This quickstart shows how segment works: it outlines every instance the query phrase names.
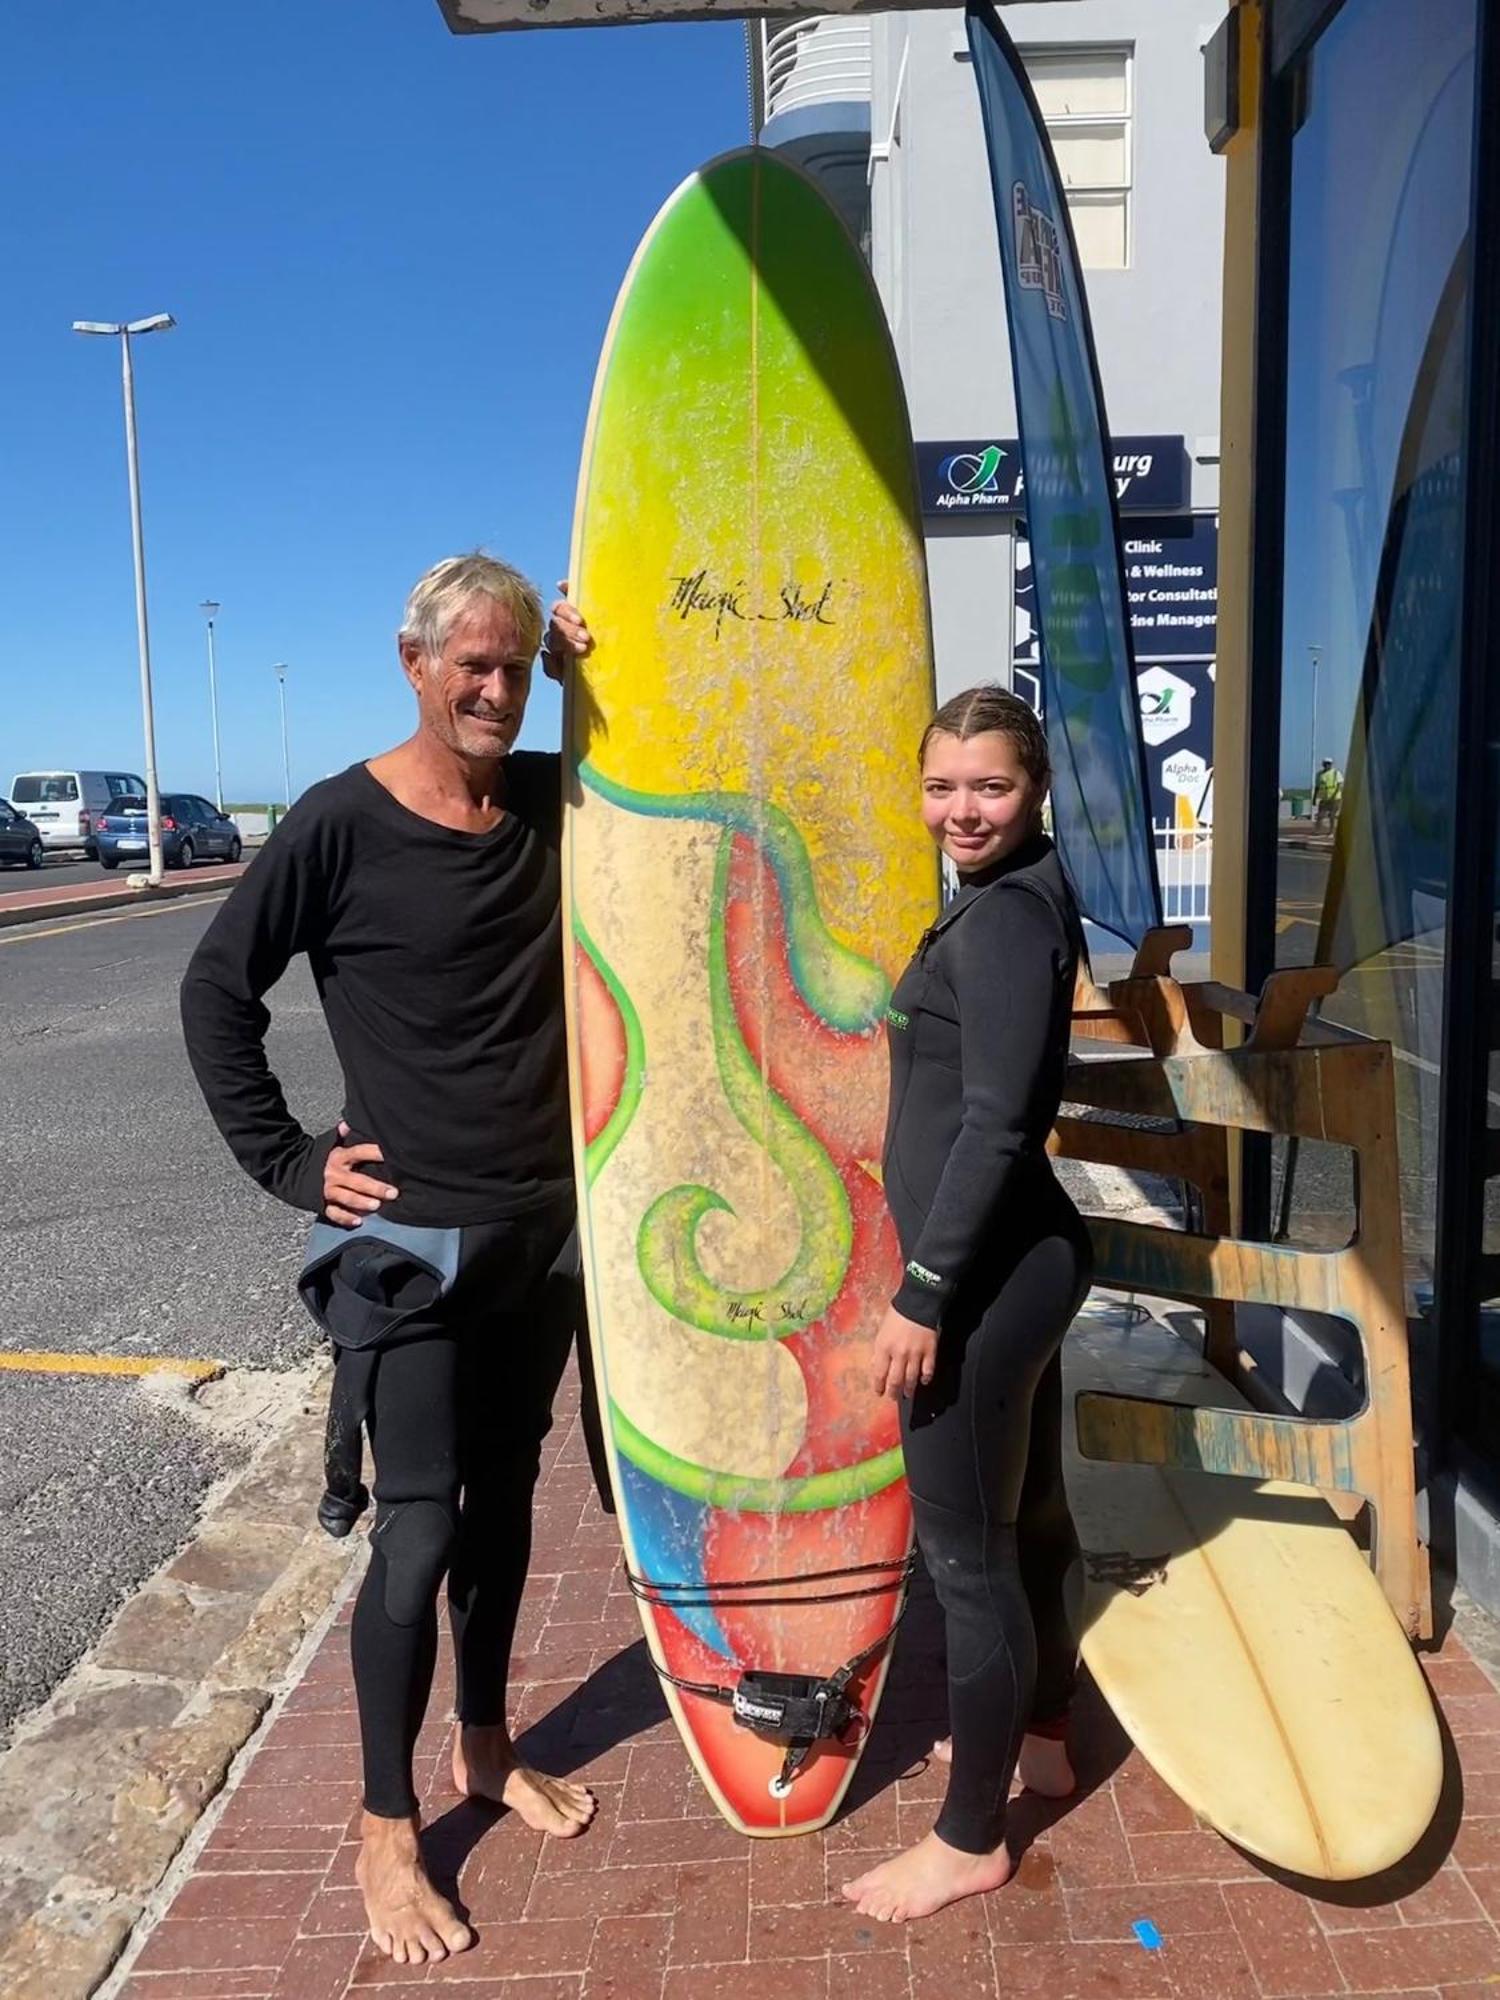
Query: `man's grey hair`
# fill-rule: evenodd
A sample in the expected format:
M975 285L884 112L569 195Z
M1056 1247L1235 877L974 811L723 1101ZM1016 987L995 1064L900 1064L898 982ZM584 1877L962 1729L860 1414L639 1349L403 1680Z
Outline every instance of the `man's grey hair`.
M430 659L439 657L456 620L476 597L487 596L505 607L514 618L524 651L534 655L542 643L544 619L541 597L534 584L513 566L478 551L440 560L421 577L408 597L398 639L413 645Z

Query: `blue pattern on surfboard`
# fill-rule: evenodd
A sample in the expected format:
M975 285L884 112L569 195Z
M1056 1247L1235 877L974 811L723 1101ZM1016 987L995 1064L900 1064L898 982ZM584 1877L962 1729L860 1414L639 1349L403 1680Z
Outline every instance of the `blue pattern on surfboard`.
M706 1583L703 1555L708 1518L713 1509L667 1488L620 1456L617 1460L621 1505L629 1520L632 1544L641 1573L655 1583ZM727 1661L733 1661L734 1653L711 1607L673 1606L673 1613L688 1630Z

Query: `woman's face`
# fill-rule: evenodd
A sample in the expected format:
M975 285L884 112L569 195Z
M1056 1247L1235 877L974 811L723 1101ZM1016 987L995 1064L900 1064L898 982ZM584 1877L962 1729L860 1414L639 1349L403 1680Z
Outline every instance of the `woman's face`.
M921 771L923 824L960 873L983 869L1008 855L1034 832L1042 800L1042 788L1023 769L1011 737L993 730L964 739L940 732L930 739Z

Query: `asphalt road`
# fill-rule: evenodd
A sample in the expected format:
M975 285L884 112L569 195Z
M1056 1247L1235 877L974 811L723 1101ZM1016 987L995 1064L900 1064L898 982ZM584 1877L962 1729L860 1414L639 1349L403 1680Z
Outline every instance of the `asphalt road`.
M235 1371L286 1371L306 1362L315 1334L290 1289L308 1221L264 1196L239 1172L205 1114L181 1048L176 989L189 954L221 898L210 892L202 899L0 932L0 1344L0 1350L87 1356L164 1356L221 1360ZM208 1423L162 1376L140 1382L28 1370L0 1374L0 1729L41 1699L93 1640L121 1599L187 1538L208 1485L244 1459L254 1440ZM339 1080L305 964L297 965L272 995L271 1059L297 1115L321 1130L338 1114ZM248 1393L262 1377L230 1377Z

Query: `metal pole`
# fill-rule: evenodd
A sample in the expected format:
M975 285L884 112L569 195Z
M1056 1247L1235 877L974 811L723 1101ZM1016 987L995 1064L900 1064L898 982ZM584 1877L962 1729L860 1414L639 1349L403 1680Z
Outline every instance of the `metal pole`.
M163 862L160 800L157 776L144 554L130 332L122 328L122 374L132 526L133 548L148 815L149 884L154 887L162 882Z
M280 663L275 670L278 682L284 777L284 797L286 808L290 810L291 794L285 689L286 666Z
M210 615L207 621L208 643L209 683L215 781L215 798L218 809L222 814L224 807L216 684L215 629L215 617Z
M1310 735L1310 788L1315 785L1318 767L1317 752L1318 683L1321 648L1313 646L1309 648L1312 668Z

